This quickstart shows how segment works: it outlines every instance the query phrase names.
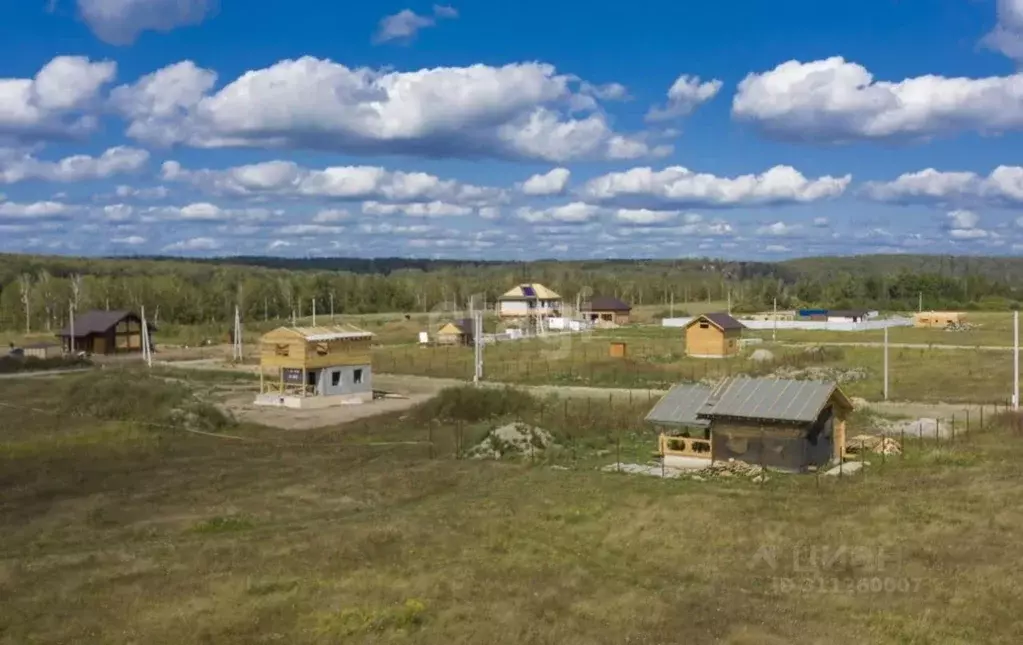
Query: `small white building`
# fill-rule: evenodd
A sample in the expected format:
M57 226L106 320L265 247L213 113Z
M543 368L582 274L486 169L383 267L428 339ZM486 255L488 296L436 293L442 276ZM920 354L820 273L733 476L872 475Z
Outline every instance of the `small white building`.
M561 315L563 304L561 296L540 283L527 283L518 285L498 298L498 315L503 318L557 317Z

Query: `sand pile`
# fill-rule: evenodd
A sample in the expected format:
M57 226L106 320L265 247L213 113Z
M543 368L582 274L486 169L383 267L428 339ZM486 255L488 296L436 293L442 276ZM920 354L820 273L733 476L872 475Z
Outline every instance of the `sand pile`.
M470 451L469 457L480 459L500 459L506 457L530 456L543 451L555 445L551 434L542 428L531 426L521 423L512 423L490 431L486 437Z

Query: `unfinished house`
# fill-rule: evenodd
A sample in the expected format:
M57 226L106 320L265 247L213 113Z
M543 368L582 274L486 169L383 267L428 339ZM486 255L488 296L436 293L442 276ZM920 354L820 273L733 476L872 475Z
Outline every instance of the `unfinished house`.
M726 313L711 313L694 317L685 327L685 334L686 354L692 357L707 358L720 358L737 355L740 351L740 341L745 325Z
M141 318L135 313L128 311L115 311L93 310L74 317L73 334L71 325L63 329L58 335L61 339L63 351L70 352L73 346L74 351L100 355L142 352L142 329ZM157 329L153 324L147 324L150 337L150 346L153 347L152 334Z
M256 404L301 408L324 407L338 404L367 402L372 400L372 366L370 346L374 334L349 325L324 327L281 327L265 334L260 341L260 391Z
M803 472L841 459L844 453L846 420L852 409L852 404L834 382L741 377L724 379L713 388L697 385L678 385L668 392L647 415L646 420L660 428L660 452L668 461L673 457L701 458L716 461L726 461L732 459L788 472Z
M965 314L961 312L945 311L928 311L914 314L914 327L921 328L934 328L943 329L960 326L967 322Z
M623 325L630 323L631 306L620 299L608 296L598 296L583 304L581 312L586 319L598 325Z
M498 298L498 313L503 318L555 317L560 316L563 305L561 296L540 283L519 284Z

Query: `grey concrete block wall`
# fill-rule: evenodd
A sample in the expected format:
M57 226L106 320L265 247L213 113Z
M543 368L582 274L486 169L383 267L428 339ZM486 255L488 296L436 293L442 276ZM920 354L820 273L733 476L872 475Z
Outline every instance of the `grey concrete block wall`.
M372 369L370 365L360 366L339 366L320 369L316 372L317 396L327 396L372 393ZM356 374L357 370L361 370L361 382L356 383ZM335 374L337 374L337 384L335 385Z

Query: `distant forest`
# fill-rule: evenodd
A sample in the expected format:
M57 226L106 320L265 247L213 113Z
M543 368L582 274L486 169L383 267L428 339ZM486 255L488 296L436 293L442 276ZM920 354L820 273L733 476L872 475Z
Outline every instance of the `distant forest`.
M51 331L65 323L70 302L80 311L97 308L137 310L144 305L150 318L182 324L229 321L237 303L246 319L289 319L293 310L308 316L315 298L319 312L353 313L410 312L466 307L470 297L492 304L497 297L519 282L542 282L562 295L569 304L592 295L613 295L636 305L675 306L676 313L683 312L687 302L732 300L733 311L744 312L770 308L776 299L779 308L814 306L838 308L866 307L887 310L915 310L922 299L924 308L1013 309L1023 297L1023 258L958 257L911 255L808 258L775 263L726 261L713 259L493 262L384 258L379 259L240 257L195 260L155 257L94 259L54 256L0 255L0 328Z

